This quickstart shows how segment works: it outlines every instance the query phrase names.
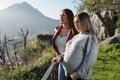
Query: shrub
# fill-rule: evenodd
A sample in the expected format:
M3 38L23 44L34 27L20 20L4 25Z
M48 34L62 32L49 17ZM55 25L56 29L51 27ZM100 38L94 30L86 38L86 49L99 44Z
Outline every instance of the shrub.
M94 67L93 74L93 80L119 80L120 76L119 72L120 74L120 67L119 69L120 63L119 65L120 61L120 44L113 44L103 47L100 46L98 56L97 62Z
M119 29L120 27L120 12L118 15L118 20L116 24Z

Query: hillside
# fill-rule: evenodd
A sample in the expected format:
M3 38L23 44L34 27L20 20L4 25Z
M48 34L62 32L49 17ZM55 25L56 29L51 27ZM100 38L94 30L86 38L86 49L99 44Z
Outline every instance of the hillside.
M25 2L17 4L15 4L5 9L0 11L0 22L1 36L5 35L6 34L8 36L12 36L12 37L17 35L20 32L20 28L26 28L24 29L28 28L29 29L29 33L31 34L28 34L32 37L39 33L53 33L53 29L59 24L59 20L55 20L46 16L40 12L36 9L32 7L32 6Z
M92 80L119 80L120 76L120 67L119 69L120 63L119 65L120 61L120 44L113 44L103 47L100 46L99 49L98 58L93 70L93 73ZM52 57L54 56L54 52L52 47L48 47L44 48L45 50L44 54L36 61L31 66L24 68L19 68L15 70L11 71L8 74L8 71L2 71L1 69L1 74L0 78L4 80L7 78L6 77L8 78L6 79L12 80L35 80L33 79L37 80L41 79L47 69L51 63L51 61L50 63ZM7 76L5 76L6 74ZM51 80L50 78L49 80Z

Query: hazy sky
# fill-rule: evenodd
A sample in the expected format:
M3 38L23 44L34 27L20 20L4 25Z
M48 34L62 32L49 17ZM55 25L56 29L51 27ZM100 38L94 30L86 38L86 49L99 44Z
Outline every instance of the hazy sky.
M47 16L54 19L59 19L59 15L61 10L65 8L67 8L71 9L74 13L75 15L76 13L75 3L74 2L79 0L0 0L0 10L3 9L4 9L16 3L27 2L33 6L33 7L37 9L46 16Z

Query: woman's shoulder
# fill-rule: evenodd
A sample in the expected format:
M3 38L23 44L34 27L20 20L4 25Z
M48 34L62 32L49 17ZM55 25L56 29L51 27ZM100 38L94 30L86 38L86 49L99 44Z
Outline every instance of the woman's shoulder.
M60 26L55 27L56 30L57 28L57 30L61 28L63 26L58 25Z
M92 36L92 34L90 32L86 32L82 34L83 38L87 39L85 38L91 38Z
M91 34L87 32L83 33L79 33L78 35L75 35L80 38L85 39L91 36Z
M62 27L60 26L56 26L58 27L55 27L54 31L56 32L57 31Z
M58 26L54 29L59 29L60 26Z
M76 35L75 35L73 39L74 40L76 40L81 43L82 42L83 43L87 41L85 40L91 39L91 34L87 33L80 33Z

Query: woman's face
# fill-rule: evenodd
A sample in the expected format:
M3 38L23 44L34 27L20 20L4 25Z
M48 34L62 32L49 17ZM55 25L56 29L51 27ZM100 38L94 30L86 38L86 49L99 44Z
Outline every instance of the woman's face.
M77 31L79 32L83 32L83 29L81 24L77 17L74 17L74 25Z
M80 23L77 17L74 17L74 25L77 31L80 32L79 30L80 28Z
M60 22L61 24L65 24L68 23L67 16L65 12L66 11L61 11L60 16Z

